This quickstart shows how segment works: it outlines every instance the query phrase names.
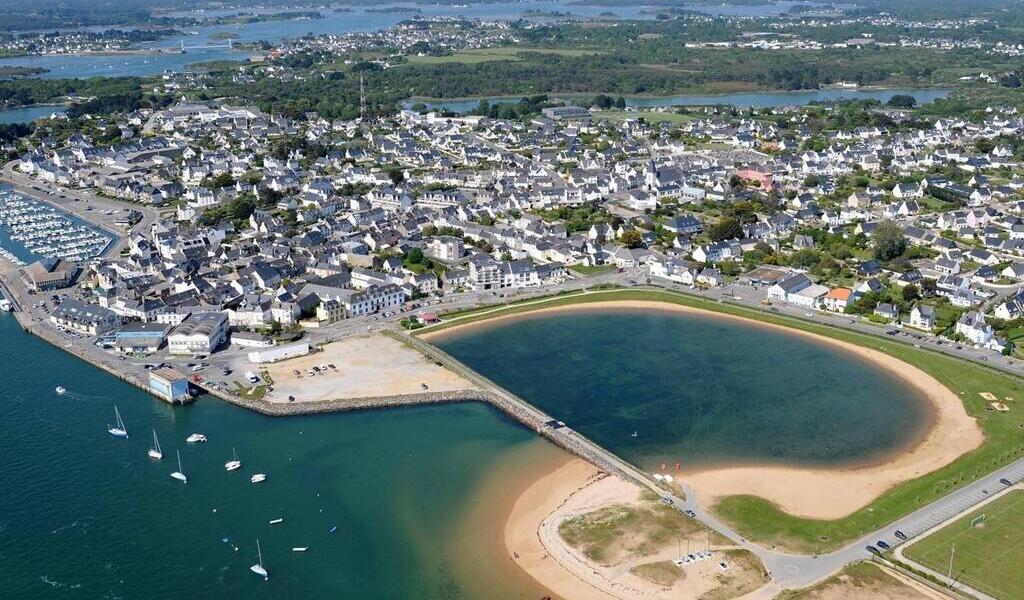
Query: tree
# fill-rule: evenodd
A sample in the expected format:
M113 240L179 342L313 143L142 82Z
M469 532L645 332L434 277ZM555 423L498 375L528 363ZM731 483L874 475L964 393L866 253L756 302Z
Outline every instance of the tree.
M875 230L872 236L875 258L881 261L889 261L901 255L907 249L907 242L898 226L892 220L886 220L881 222Z
M639 248L643 246L643 240L639 231L634 229L624 231L619 241L628 248Z
M419 264L423 262L424 258L424 254L421 248L416 247L412 247L406 254L405 261L411 264Z
M719 241L728 239L739 238L743 237L743 230L740 223L737 219L729 217L722 220L715 224L709 229L708 234L712 241Z
M904 287L902 291L902 297L904 301L908 302L912 302L920 297L919 290L916 285L911 284Z
M907 94L895 94L888 100L887 105L894 108L912 109L916 106L917 102L914 96Z

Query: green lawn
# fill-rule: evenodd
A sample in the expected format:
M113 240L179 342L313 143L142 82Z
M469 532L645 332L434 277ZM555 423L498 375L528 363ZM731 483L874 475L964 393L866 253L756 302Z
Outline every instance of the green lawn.
M1024 598L1024 491L1014 490L978 510L973 512L909 547L905 552L908 557L944 575L948 572L951 546L955 544L953 576L965 584L994 597L1008 600ZM972 527L970 522L984 514L985 520Z
M455 63L468 64L475 64L498 61L523 61L522 53L555 54L570 57L578 57L603 53L602 51L581 49L554 49L515 47L494 47L496 48L472 49L465 50L444 56L408 56L408 64L431 65Z
M675 123L685 123L694 120L692 116L679 114L671 112L647 111L631 111L610 110L606 111L600 111L595 114L596 118L603 118L615 121L620 121L632 119L642 118L650 123L655 124L664 122Z
M607 273L615 271L616 267L615 265L572 265L567 268L572 271L586 276Z
M424 330L429 331L497 316L559 305L617 300L663 301L746 317L807 331L879 350L923 370L961 397L969 414L977 418L986 435L986 444L943 468L914 480L899 485L866 507L843 519L828 521L799 518L784 513L768 501L752 496L734 496L723 499L712 509L724 520L748 538L766 545L776 545L796 552L819 553L836 549L858 537L882 527L990 471L1024 456L1024 437L1017 425L1023 420L1018 411L1024 410L1024 404L1015 401L1024 398L1024 382L1002 372L899 342L788 317L762 310L726 304L672 292L648 290L621 290L553 297L549 302L529 304L513 304L498 313L484 308L444 317L448 322ZM1011 397L1009 413L988 411L980 392L989 392L1000 398Z

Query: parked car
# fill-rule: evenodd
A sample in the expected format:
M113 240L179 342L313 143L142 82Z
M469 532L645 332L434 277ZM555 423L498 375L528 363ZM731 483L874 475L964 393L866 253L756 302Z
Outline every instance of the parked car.
M902 531L898 530L894 531L894 536L903 541L905 541L909 538Z

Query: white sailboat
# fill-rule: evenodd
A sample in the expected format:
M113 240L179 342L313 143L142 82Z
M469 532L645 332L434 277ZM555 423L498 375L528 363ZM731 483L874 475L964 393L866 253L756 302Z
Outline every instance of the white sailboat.
M178 464L179 470L171 473L171 477L180 481L187 484L187 478L182 469L180 457L180 451L176 451L177 455Z
M191 443L200 443L207 441L206 435L199 433L193 433L186 438L186 442Z
M116 405L115 406L116 426L112 427L108 426L108 433L114 437L125 438L129 437L125 426L118 409Z
M265 580L269 579L269 574L263 565L262 560L262 556L261 549L259 544L259 540L257 538L258 563L251 566L250 569L252 572L263 577Z
M265 481L267 477L264 473L257 473L250 477L251 483L255 484L260 483Z
M233 454L233 460L226 462L224 466L225 466L226 471L233 471L239 469L242 465L241 461L237 458L237 454L235 449L233 446L232 450Z
M163 456L162 452L157 435L154 428L153 432L153 436L154 446L148 450L148 456L153 459L157 460L161 460Z

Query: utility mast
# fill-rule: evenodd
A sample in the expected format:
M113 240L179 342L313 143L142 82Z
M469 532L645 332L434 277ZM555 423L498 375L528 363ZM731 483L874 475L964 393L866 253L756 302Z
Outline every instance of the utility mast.
M364 76L361 72L360 77L360 116L361 120L364 120L366 116L366 97Z

